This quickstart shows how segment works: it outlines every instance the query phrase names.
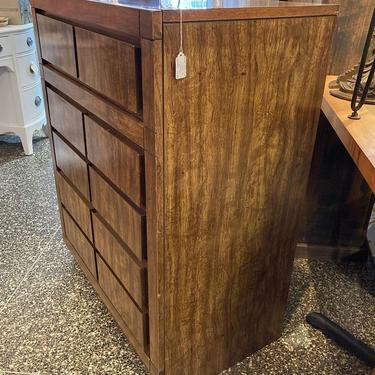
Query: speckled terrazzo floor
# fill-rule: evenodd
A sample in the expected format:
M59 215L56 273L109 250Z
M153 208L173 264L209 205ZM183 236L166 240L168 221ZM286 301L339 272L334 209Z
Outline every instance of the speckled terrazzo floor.
M35 156L25 157L16 137L0 137L0 374L79 374L142 375L147 373L131 347L73 260L62 240L59 224L48 141L38 133L34 140ZM339 264L327 262L297 260L295 264L284 331L282 338L224 373L237 375L300 374L352 375L369 374L371 370L355 358L338 348L304 323L304 316L311 310L321 311L366 341L375 344L375 277L373 271L364 264Z

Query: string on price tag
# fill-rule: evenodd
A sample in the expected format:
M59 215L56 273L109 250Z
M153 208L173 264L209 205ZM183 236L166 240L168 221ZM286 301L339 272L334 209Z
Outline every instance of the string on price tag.
M185 78L187 75L187 60L183 50L183 24L182 15L181 0L179 0L178 5L180 17L179 21L180 41L180 45L179 52L175 60L175 77L177 80Z

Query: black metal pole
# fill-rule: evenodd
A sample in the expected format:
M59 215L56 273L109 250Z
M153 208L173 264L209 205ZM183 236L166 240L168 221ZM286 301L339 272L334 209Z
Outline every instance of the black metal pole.
M311 312L306 317L306 321L314 327L318 329L323 332L326 336L330 338L343 348L347 350L355 355L360 359L366 363L371 367L375 367L375 349L358 339L349 332L344 329L329 319L325 316L319 313Z

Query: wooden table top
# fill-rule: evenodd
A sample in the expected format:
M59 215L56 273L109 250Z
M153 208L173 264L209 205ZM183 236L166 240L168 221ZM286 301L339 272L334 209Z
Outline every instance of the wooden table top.
M335 80L336 76L327 76L322 106L322 110L331 124L343 144L372 190L375 194L375 105L364 105L359 112L361 118L357 120L348 119L348 115L352 113L350 102L335 97L330 95L328 86L329 82Z

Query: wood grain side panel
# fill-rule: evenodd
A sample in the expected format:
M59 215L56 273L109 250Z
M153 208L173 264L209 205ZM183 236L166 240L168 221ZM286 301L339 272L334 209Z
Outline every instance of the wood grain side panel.
M56 172L55 177L58 188L60 194L60 198L61 202L77 223L89 239L91 241L93 240L91 224L91 220L89 207L85 203L74 190L70 185L59 172Z
M61 70L74 77L77 77L74 41L73 27L65 23L37 13L37 19L41 52L42 58L54 65Z
M87 158L104 174L136 204L140 206L144 204L144 197L142 196L144 179L143 155L141 151L137 151L122 141L117 137L110 133L110 129L105 129L90 118L85 115L85 124L87 147Z
M141 147L144 145L143 132L143 126L141 121L121 110L115 106L107 102L74 81L63 76L52 68L47 66L43 66L43 72L46 82L65 94L80 106L84 108L90 113L102 120L131 140L133 142Z
M95 246L108 265L109 265L113 272L118 278L140 307L144 307L144 294L142 290L143 276L143 269L137 264L123 247L94 213L93 215L93 223L95 242Z
M305 18L183 24L184 50L187 55L188 74L184 80L174 80L174 59L179 48L178 25L166 24L163 30L164 55L165 223L165 326L165 373L170 374L217 374L280 336L296 243L297 227L309 170L335 17Z
M71 243L90 271L95 278L97 278L96 264L94 248L92 246L74 222L73 220L63 207L62 211L66 236Z
M144 343L144 330L143 315L137 308L110 270L100 257L97 257L98 273L98 277L99 283L104 292L134 335L137 341L142 344Z
M73 184L84 196L89 202L90 199L87 165L85 161L76 153L53 131L53 139L56 157L56 165Z
M136 54L137 52L135 46L122 41L80 28L76 27L75 31L77 47L77 55L79 70L79 79L90 87L94 89L102 95L112 100L119 105L131 112L137 113L140 108L141 102L139 101L140 79L137 68Z
M139 259L143 259L143 245L145 239L143 235L144 229L144 216L139 213L122 198L94 169L89 168L92 203L93 205L100 215L112 228L125 243L129 248Z
M85 145L83 124L82 113L76 108L59 95L50 89L47 89L51 125L71 143L79 151L85 156Z

